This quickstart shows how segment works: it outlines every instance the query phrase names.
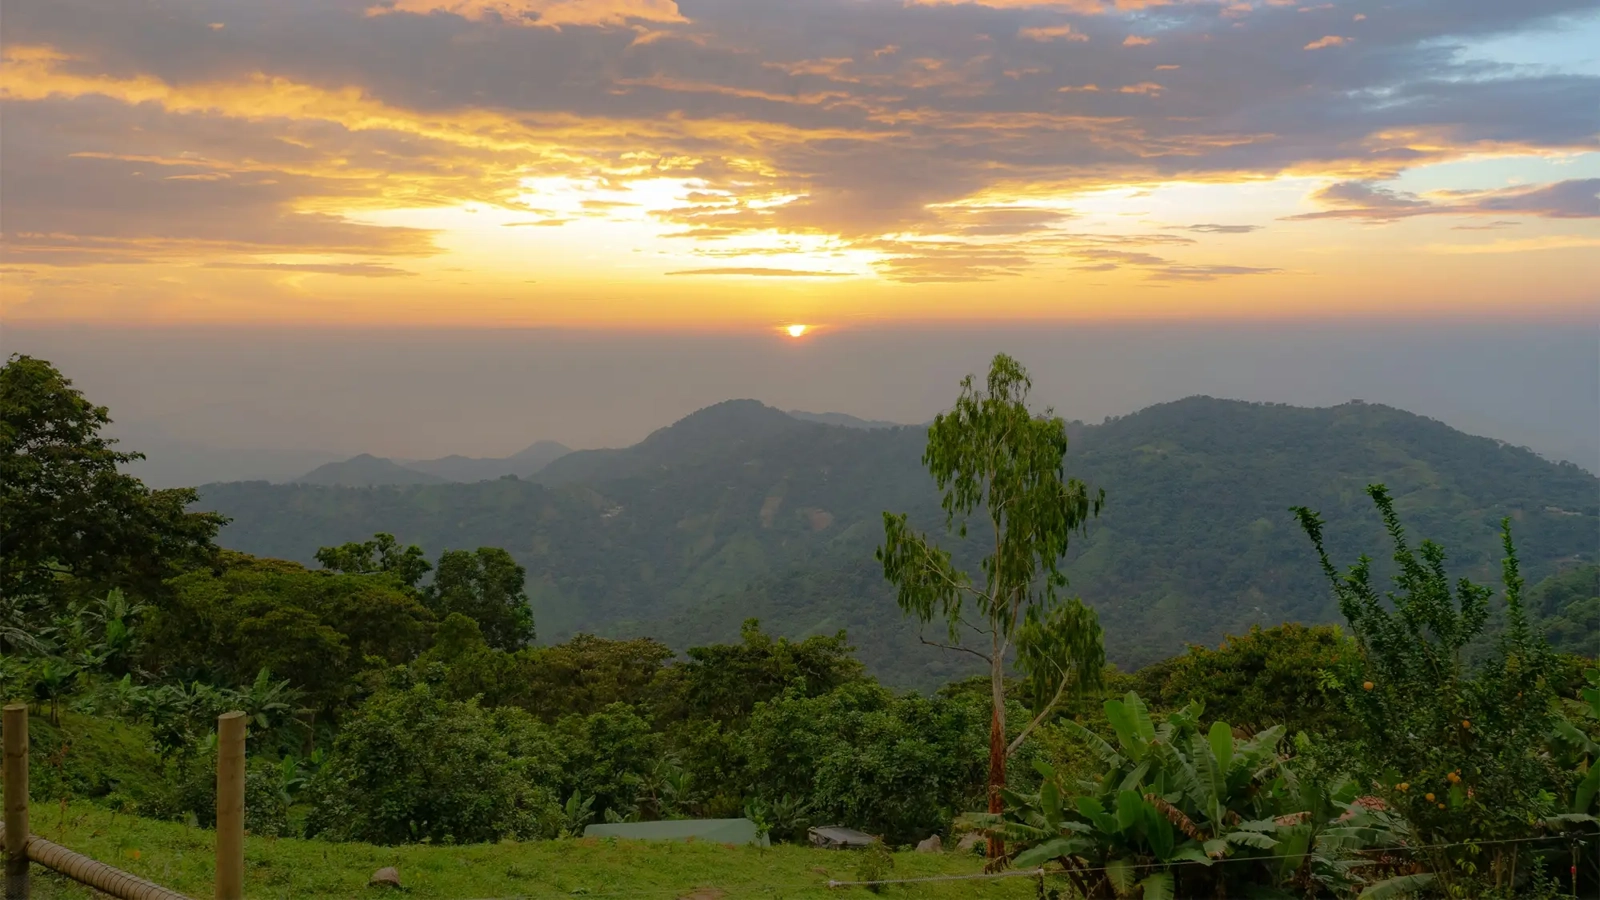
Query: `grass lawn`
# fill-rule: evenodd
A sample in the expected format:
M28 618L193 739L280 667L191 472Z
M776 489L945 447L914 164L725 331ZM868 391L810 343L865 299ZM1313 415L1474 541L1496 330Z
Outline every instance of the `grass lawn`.
M246 846L246 896L255 900L302 898L375 898L389 891L365 886L372 872L387 865L398 868L407 898L453 900L490 898L621 897L708 900L720 898L834 898L870 896L864 888L829 889L828 879L854 880L861 854L784 845L766 849L701 843L643 842L590 839L456 846L381 846L300 840L247 838ZM51 803L33 806L33 832L84 854L202 900L213 896L213 832L178 824L133 818L76 801L63 810ZM1038 883L1026 877L987 881L962 881L889 887L884 894L912 898L1035 898ZM980 873L981 859L966 855L897 853L891 878ZM92 892L33 867L35 900L81 900Z

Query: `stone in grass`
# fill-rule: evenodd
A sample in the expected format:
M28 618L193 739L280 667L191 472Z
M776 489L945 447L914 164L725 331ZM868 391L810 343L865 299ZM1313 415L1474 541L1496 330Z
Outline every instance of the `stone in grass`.
M959 839L957 846L957 851L969 853L975 852L977 848L986 844L986 840L983 835L977 832L968 832Z
M394 867L384 867L375 871L369 880L368 886L380 886L398 889L402 888L398 870Z
M916 852L923 853L939 853L943 850L941 837L936 834L920 842L916 846Z

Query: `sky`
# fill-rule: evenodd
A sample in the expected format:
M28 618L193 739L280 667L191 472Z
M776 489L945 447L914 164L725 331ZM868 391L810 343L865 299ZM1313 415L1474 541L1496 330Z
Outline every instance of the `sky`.
M1596 323L1600 284L1600 12L1592 0L980 0L11 0L5 5L0 103L0 315L7 326L634 330L758 334L798 322L811 326L798 340L950 323L1316 321L1359 316Z

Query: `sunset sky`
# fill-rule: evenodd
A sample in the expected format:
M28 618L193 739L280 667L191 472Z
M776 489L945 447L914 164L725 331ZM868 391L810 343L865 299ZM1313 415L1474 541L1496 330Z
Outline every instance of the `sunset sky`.
M856 325L977 319L1287 318L1379 313L1593 317L1600 286L1600 25L1593 0L1409 0L1190 2L1147 0L236 0L10 0L5 7L0 109L3 314L10 323L326 323L755 328L811 323L806 339Z

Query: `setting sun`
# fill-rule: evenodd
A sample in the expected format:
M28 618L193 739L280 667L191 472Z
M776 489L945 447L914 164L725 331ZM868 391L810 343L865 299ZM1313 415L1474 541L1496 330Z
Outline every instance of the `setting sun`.
M807 332L808 326L804 324L792 324L787 326L785 330L790 337L797 338L802 336Z

